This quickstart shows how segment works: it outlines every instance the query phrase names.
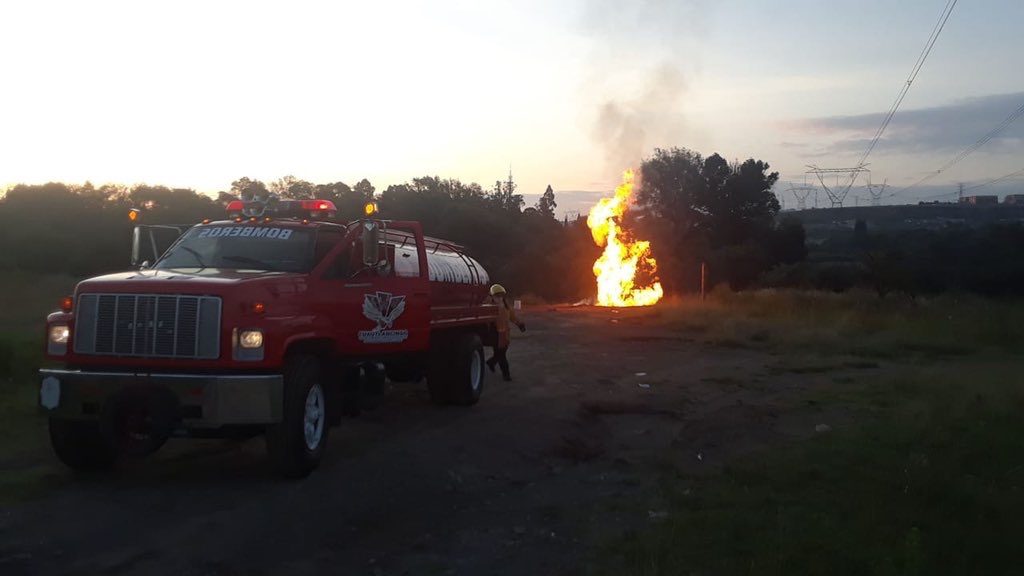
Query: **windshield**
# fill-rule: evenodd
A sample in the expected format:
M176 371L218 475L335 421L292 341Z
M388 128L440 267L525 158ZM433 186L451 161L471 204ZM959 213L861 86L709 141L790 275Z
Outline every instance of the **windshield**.
M275 271L286 272L307 272L312 268L314 231L309 229L278 227L271 225L215 225L194 227L153 266L158 269L185 268L214 268Z

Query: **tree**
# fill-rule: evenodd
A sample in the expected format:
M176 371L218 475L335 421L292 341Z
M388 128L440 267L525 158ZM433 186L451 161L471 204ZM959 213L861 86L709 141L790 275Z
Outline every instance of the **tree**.
M148 223L166 223L181 224L192 223L205 218L222 216L223 212L223 207L216 205L213 199L204 194L200 194L190 189L172 189L162 186L153 186L142 184L133 187L129 193L128 197L132 205L145 210L144 217Z
M510 175L509 181L504 182L496 180L494 188L489 198L492 203L501 209L512 212L519 213L525 203L521 194L514 193L518 187L512 180Z
M778 178L778 172L768 172L769 164L753 158L731 166L719 153L703 158L698 152L683 148L659 149L642 164L640 185L636 193L639 216L635 219L655 241L652 246L660 265L664 261L662 276L678 282L677 286L695 286L694 277L701 261L718 262L716 269L724 275L719 280L728 281L736 287L747 285L763 271L774 264L773 255L767 247L774 232L774 219L779 210L778 200L771 191ZM794 232L791 243L798 241Z
M307 181L299 179L292 175L287 175L271 183L270 187L270 191L284 198L295 199L313 199L316 189L313 184Z
M316 185L314 189L314 196L318 199L330 200L337 204L342 198L346 198L353 195L353 189L343 182L338 181L333 183Z
M554 193L551 185L548 185L544 193L538 201L536 205L537 210L543 215L550 218L555 218L554 210L557 206Z
M354 188L355 192L360 196L368 200L373 198L375 191L375 187L365 178L356 183Z
M706 228L713 246L733 245L748 241L773 227L774 219L780 208L778 200L771 191L779 176L777 172L768 173L769 165L763 161L750 159L737 166L729 166L720 155L714 154L706 160L702 173L707 183L703 190L704 196L698 198L697 210L704 214L702 225Z
M730 165L717 153L705 159L697 152L681 148L674 148L669 150L657 149L653 157L643 162L641 184L637 194L638 204L650 214L671 221L676 232L686 232L693 229L701 231L714 246L723 246L745 242L761 230L771 227L774 217L780 209L777 198L770 191L778 179L778 172L768 173L769 165L763 161L750 159L738 165Z
M247 193L255 195L265 195L269 193L268 189L264 183L258 180L253 180L247 177L243 177L231 183L231 193L237 197L241 197L242 194Z
M784 264L794 264L804 260L807 254L806 243L806 232L801 222L794 218L787 218L782 220L771 235L769 235L767 244L769 255L773 262Z

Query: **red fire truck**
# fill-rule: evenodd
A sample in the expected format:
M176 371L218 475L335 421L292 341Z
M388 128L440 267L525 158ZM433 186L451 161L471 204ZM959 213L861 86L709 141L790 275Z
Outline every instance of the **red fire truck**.
M248 196L228 204L228 219L188 226L161 256L153 238L168 227L137 225L133 233L133 266L150 247L155 259L134 270L83 280L46 321L46 354L63 367L41 369L40 404L48 416L52 449L65 464L78 470L111 467L120 457L150 455L172 436L215 437L264 435L272 463L285 476L303 477L322 459L330 427L382 389L385 373L391 381L425 381L435 403L469 406L478 402L484 383L483 345L494 339L497 308L487 301L488 275L481 265L453 243L424 236L419 223L378 219L374 203L367 205L366 218L343 225L332 221L336 206L325 200L289 201Z

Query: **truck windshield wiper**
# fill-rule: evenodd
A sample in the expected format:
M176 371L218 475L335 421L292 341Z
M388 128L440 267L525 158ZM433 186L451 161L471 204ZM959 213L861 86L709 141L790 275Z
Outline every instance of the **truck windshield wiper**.
M194 256L200 267L205 269L207 266L203 261L201 255L195 250L189 247L185 246L178 246L183 250L189 253Z
M237 262L257 266L261 269L266 270L270 270L269 265L262 261L245 256L234 255L221 256L222 260Z

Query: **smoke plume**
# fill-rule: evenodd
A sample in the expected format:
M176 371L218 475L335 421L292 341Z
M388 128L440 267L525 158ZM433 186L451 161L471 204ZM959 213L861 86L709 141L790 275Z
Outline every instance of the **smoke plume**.
M709 3L703 0L643 0L636 2L620 2L608 0L592 0L586 3L584 27L594 40L591 77L586 91L596 98L593 136L604 152L608 176L618 175L623 169L636 166L655 146L685 145L687 79L697 72L700 38L703 38Z

